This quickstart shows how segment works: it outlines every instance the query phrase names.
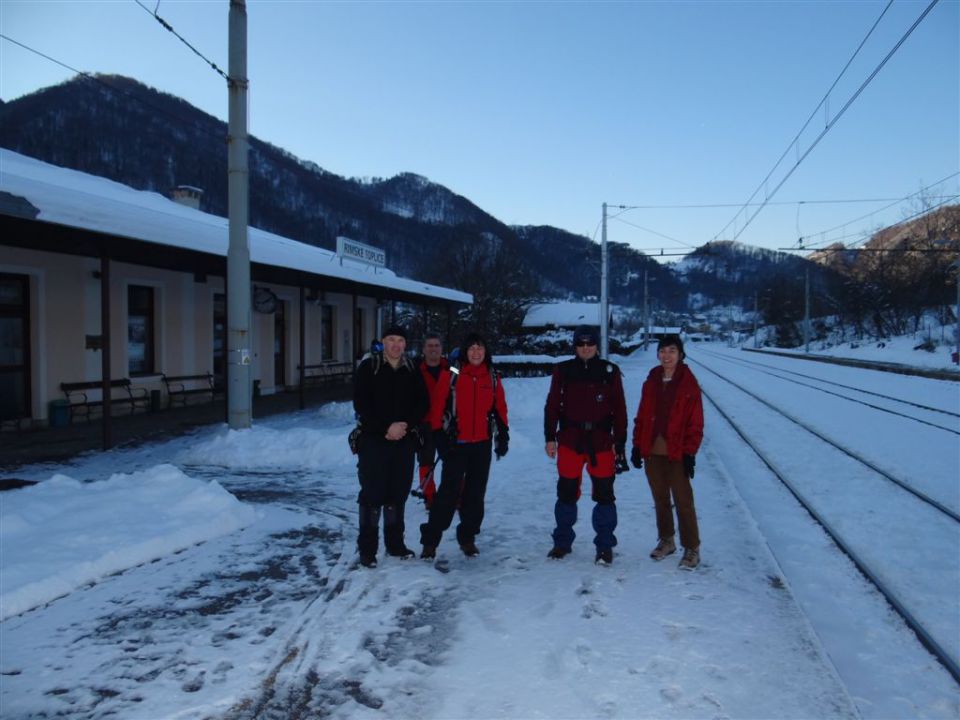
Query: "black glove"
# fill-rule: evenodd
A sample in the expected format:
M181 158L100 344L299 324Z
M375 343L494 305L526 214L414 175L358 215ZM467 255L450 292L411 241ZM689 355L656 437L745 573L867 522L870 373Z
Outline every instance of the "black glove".
M695 472L695 455L685 454L683 456L683 463L686 474L688 478L692 480L694 476Z
M497 460L504 456L508 453L509 445L509 429L504 426L499 428L498 428L494 445L494 450Z
M625 452L625 443L621 442L617 442L615 445L615 473L618 474L629 471L629 464L628 464Z
M631 462L636 469L642 469L643 465L643 461L641 453L639 447L634 446L631 453Z

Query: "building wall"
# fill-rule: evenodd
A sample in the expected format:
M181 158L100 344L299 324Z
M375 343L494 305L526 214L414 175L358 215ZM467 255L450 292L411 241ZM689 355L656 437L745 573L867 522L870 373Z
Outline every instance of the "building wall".
M60 383L100 380L102 364L101 350L87 347L88 336L92 341L101 335L101 311L100 260L4 246L0 248L0 271L30 276L31 410L34 421L46 421L49 401L63 397ZM111 376L116 379L130 377L127 338L128 290L131 285L147 286L154 289L155 373L131 378L135 387L165 391L161 374L178 375L213 372L213 319L215 294L223 293L224 279L196 277L192 272L180 272L115 262L110 265ZM274 386L274 314L251 312L252 379L259 380L262 394L284 390ZM285 385L293 388L299 381L299 288L260 284L270 288L286 306ZM353 361L353 295L327 292L321 302L333 307L333 361ZM307 365L322 362L321 306L313 301L305 302L306 341L305 350ZM364 341L367 345L376 332L377 302L372 298L357 297L357 307L364 308Z

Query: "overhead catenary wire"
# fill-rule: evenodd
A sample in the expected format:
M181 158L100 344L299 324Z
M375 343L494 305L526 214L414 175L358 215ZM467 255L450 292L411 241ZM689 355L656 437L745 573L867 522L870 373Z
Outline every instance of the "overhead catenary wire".
M735 233L732 239L736 240L746 229L792 175L805 159L852 105L881 70L930 12L940 0L932 0L929 4L903 35L846 102L832 119L828 121L823 129L777 184L772 191L768 192L756 210ZM858 53L892 3L892 0L885 8L824 97L811 114L801 130L788 146L767 175L748 199L750 203L765 186L788 153L796 144L800 136L812 118L824 104L829 97L830 93ZM720 237L736 220L745 209L745 204L713 239Z
M811 205L818 204L863 204L877 202L900 202L904 198L893 198L886 197L882 198L825 199L809 199L775 201L766 203L767 205L776 206L802 205L807 204ZM730 207L743 207L745 203L734 202L717 203L691 203L655 204L620 206L627 210L674 209L710 209ZM745 204L749 206L759 206L760 202ZM938 196L929 196L933 199L938 199ZM932 186L940 183L934 183Z
M60 66L86 79L96 83L110 91L127 97L157 112L180 122L188 124L220 141L224 140L225 134L217 133L207 126L190 119L171 113L168 109L150 102L146 99L123 88L116 87L105 81L96 75L80 70L66 63L4 34L0 32L0 39L5 40Z
M159 6L159 0L154 11L152 11L148 8L139 0L134 0L142 9L156 19L161 26L170 32L186 46L206 63L225 80L229 81L229 76L212 61L205 56L195 47L176 31L169 22L160 17L157 13Z
M801 247L797 246L778 248L783 251L816 252L837 252L854 250L860 252L868 251L877 252L956 252L956 248L857 248L856 244L866 242L868 238L863 232L851 234L834 239L832 243L838 243L843 239L856 236L861 236L856 242L838 247L827 247L809 246ZM947 205L953 200L960 200L960 193L950 196L946 196L942 202L922 209L900 220L896 225L900 225L916 218L933 212Z
M914 197L921 195L927 190L942 184L960 175L960 171L958 171L892 202L867 214L839 224L827 229L801 236L798 242L818 235L822 236L851 224L867 219L896 205L907 201ZM827 242L837 242L845 238L864 234L859 232L831 239L819 241L813 246L808 245L805 249ZM948 202L958 197L955 195L946 195L924 196L927 200L944 200ZM940 202L938 207L945 203ZM928 208L924 211L932 209Z
M714 237L714 240L725 232L736 219L749 205L769 180L790 151L796 144L802 134L819 111L826 103L829 96L880 22L892 5L894 0L889 1L868 31L865 36L817 105L810 114L799 130L770 170L747 200L734 216ZM760 203L761 210L765 203ZM769 201L769 196L765 199Z

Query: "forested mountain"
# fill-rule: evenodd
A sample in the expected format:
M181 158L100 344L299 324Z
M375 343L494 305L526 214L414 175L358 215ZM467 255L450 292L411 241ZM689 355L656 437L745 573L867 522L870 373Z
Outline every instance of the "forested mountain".
M339 234L386 249L389 267L400 274L476 292L476 274L508 269L514 282L535 297L598 295L600 247L587 238L549 227L517 228L507 226L465 198L412 172L373 182L344 178L252 136L250 140L250 219L251 225L332 250ZM165 194L178 184L203 188L202 210L227 215L227 173L226 124L175 97L120 76L98 76L94 79L82 77L0 105L0 146L55 164L106 177L133 187ZM640 253L625 246L612 246L617 271L610 284L612 301L627 303L636 301L636 283L629 282L646 268L661 277L664 288L673 282L669 272Z
M529 303L554 298L584 300L600 295L600 245L589 238L549 226L509 226L448 189L412 172L374 181L345 178L252 136L250 140L250 223L257 227L333 250L338 234L385 249L389 266L399 274L471 292L476 302L467 315L455 320L501 335L517 328ZM651 311L685 312L720 305L758 307L769 322L788 322L802 316L805 277L810 270L813 315L835 314L858 327L869 320L879 328L897 329L918 318L922 307L947 304L952 291L954 254L902 253L905 242L922 244L926 250L958 246L958 210L954 208L879 232L876 241L896 253L836 253L820 262L730 242L709 242L679 263L664 266L624 244L610 243L610 303L640 308L647 285ZM106 177L135 188L167 194L178 184L203 188L202 210L227 215L227 125L180 99L121 76L80 77L0 105L0 145L50 163Z

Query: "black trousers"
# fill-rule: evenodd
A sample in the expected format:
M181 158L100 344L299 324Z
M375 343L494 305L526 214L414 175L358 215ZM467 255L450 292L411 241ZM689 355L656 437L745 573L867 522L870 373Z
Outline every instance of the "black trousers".
M384 523L383 534L388 551L395 552L403 548L405 504L411 490L416 446L411 435L400 441L390 441L380 437L366 437L361 433L358 448L358 474L360 489L358 497L359 519L358 550L362 553L375 554L378 546L378 526L382 506Z
M450 527L459 500L460 523L457 528L457 539L460 544L473 542L480 530L484 515L485 494L490 470L492 443L488 440L476 443L464 443L451 446L443 455L441 483L430 509L428 522L421 525L421 544L437 546L444 531Z
M380 437L371 437L361 434L358 449L358 473L360 488L358 504L362 506L377 507L386 505L401 506L405 503L411 489L416 446L411 434L402 440L390 441Z

